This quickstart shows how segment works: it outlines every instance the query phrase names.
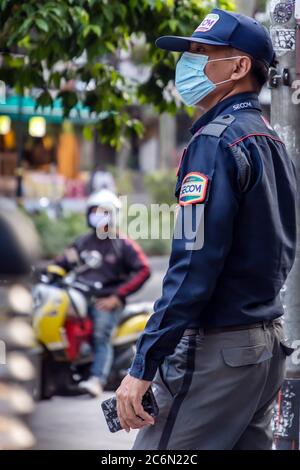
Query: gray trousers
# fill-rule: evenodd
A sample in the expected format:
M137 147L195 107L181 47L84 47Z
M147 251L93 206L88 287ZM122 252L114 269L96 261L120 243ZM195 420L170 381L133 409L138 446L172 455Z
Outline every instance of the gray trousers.
M137 435L133 449L151 449L200 450L205 449L217 450L236 449L267 450L272 448L272 434L270 426L273 402L284 380L286 356L282 326L276 323L269 327L265 326L251 329L205 335L201 331L199 335L183 336L172 355L166 357L154 379L153 388L160 411L154 425L141 429Z

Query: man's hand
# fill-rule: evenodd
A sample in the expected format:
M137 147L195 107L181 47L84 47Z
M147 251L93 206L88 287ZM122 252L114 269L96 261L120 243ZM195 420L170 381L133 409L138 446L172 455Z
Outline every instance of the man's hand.
M122 428L129 432L131 427L133 429L138 429L148 425L154 425L154 418L144 411L142 404L142 398L150 386L151 382L135 378L129 375L127 375L123 380L120 386L116 392L117 402L117 409L118 415Z
M115 295L110 295L112 296L105 297L98 300L97 301L95 305L97 309L107 311L111 311L116 309L117 308L122 306L122 303L119 297Z

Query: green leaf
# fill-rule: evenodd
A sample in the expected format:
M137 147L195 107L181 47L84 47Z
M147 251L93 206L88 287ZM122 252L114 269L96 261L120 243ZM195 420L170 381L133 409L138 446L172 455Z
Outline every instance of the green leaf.
M175 19L171 19L168 23L169 26L172 32L175 32L178 26L178 21Z
M136 108L141 105L150 106L158 113L167 112L176 113L176 101L166 101L164 89L173 78L178 54L160 50L155 47L155 39L162 34L189 35L205 15L215 4L215 0L131 0L120 2L113 0L30 0L24 1L0 0L0 48L4 52L0 76L9 86L13 86L22 93L26 89L30 92L34 89L42 90L39 100L44 106L51 102L50 89L60 90L62 80L73 80L86 84L80 92L63 90L59 93L65 117L80 102L89 107L90 111L106 117L95 124L100 134L101 140L115 146L120 146L124 140L133 134L142 135L142 124L135 118ZM118 53L124 49L129 56L124 59L136 67L136 77L125 77L127 68L119 66L124 57ZM219 0L218 7L228 10L234 9L233 0ZM141 82L140 66L145 66L148 77ZM179 106L185 113L191 110ZM22 56L14 56L21 49ZM84 132L90 134L93 126ZM49 73L44 73L45 67Z
M78 6L77 6L73 8L73 12L74 12L76 16L82 24L82 25L87 26L89 22L90 17L88 12L85 9Z
M49 82L49 83L54 85L55 87L55 88L59 89L61 80L61 74L58 72L54 72L50 75Z
M30 35L26 35L25 37L18 41L18 47L28 49L30 48Z
M53 102L52 98L49 92L48 91L44 91L38 96L37 100L37 104L43 107L50 106L52 106Z
M41 18L37 18L35 21L35 23L39 30L44 31L42 32L48 33L49 31L48 23L44 20Z
M107 42L106 40L105 45L110 52L114 53L116 51L116 47L112 42L108 41Z
M85 37L85 38L91 33L95 34L98 37L100 37L102 31L100 26L99 25L95 25L91 24L87 26L86 26L83 31L83 37Z
M102 8L104 9L102 10L105 17L108 21L110 23L112 23L114 18L114 14L112 9L111 6L107 6Z
M83 131L83 135L86 140L92 140L94 134L93 132L93 128L90 126L84 126Z

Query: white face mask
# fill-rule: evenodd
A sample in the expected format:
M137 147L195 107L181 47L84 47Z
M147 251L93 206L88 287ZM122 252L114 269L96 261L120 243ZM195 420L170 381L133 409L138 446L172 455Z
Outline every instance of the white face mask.
M93 228L104 227L110 224L111 220L111 214L107 213L109 214L102 213L92 212L89 215L89 223Z

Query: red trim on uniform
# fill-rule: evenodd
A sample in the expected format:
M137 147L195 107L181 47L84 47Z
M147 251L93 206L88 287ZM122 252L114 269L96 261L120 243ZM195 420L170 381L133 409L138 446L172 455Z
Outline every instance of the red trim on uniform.
M270 123L266 117L262 115L261 116L261 117L267 128L273 130L273 129Z
M146 256L138 244L132 239L126 238L126 242L128 242L136 252L138 258L142 265L142 267L128 282L124 284L118 289L118 293L121 297L125 297L130 294L136 291L147 279L150 275L150 271Z
M198 131L195 131L197 132L193 135L195 136L200 134L202 130L205 126L201 126L203 127L200 127Z
M231 147L244 140L249 137L254 136L263 136L268 137L275 141L277 141L285 145L283 141L281 139L277 138L272 135L271 135L264 133L250 133L240 138L233 142L234 143L229 144L229 147Z

